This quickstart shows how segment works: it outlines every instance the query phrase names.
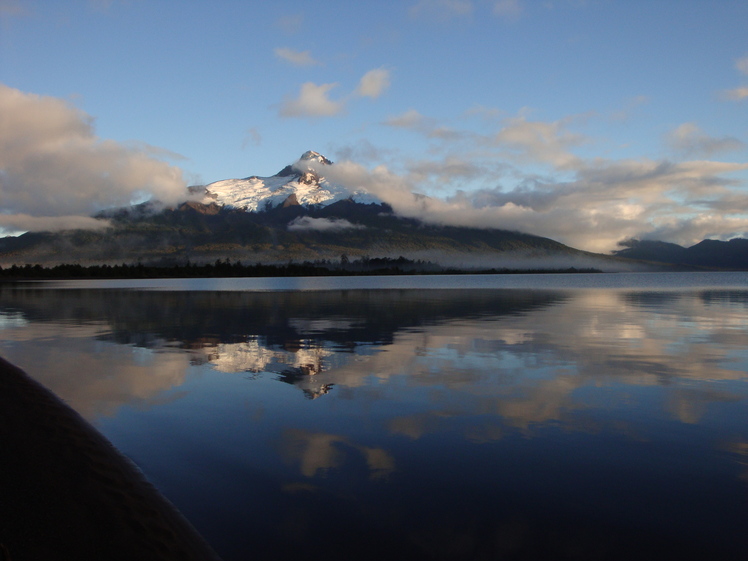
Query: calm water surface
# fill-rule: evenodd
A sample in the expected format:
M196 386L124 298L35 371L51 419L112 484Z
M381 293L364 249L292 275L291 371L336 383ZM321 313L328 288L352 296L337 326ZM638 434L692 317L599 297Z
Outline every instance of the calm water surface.
M29 372L89 419L142 469L208 539L225 560L314 557L331 559L664 559L748 559L748 277L747 273L657 275L537 275L323 279L244 279L39 283L0 286L0 354Z

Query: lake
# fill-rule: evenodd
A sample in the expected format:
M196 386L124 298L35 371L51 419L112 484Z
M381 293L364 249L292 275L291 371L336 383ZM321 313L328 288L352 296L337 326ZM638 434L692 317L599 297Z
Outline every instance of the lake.
M748 559L748 273L486 275L280 279L223 279L80 281L0 284L0 355L26 370L82 414L142 469L227 561L308 557L339 559Z

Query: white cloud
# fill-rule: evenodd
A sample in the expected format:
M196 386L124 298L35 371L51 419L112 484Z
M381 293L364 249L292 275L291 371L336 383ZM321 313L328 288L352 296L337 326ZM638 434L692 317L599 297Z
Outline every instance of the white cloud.
M411 8L410 13L412 17L420 18L423 17L443 21L449 20L458 17L465 17L471 15L474 9L473 2L469 0L421 0Z
M375 99L381 96L387 90L390 85L390 72L383 68L379 68L367 72L360 80L356 93L360 96Z
M321 65L321 63L312 57L310 51L298 51L288 48L277 48L273 50L277 57L293 65L302 67L307 66L314 66Z
M329 98L329 92L340 84L332 83L319 85L309 82L302 84L299 94L296 98L287 98L280 106L279 111L280 117L304 117L308 118L337 116L345 111L347 103L355 97L368 97L374 99L380 96L390 86L390 76L388 70L382 68L369 71L360 79L357 89L353 92L337 100Z
M509 20L516 20L521 16L523 9L519 1L520 0L498 0L494 2L492 11L495 16Z
M1 231L16 233L31 231L59 231L73 229L81 229L92 230L103 229L109 226L109 221L85 216L57 216L47 217L33 216L26 214L12 214L10 215L0 214L0 235L2 235Z
M395 173L382 165L369 169L349 161L341 161L325 171L328 180L354 188L365 188L391 205L396 213L431 223L461 226L487 227L519 231L548 237L578 248L598 252L612 251L622 239L660 233L668 235L667 241L689 245L699 241L701 233L708 232L710 236L727 237L748 233L748 218L744 213L747 201L739 200L742 184L726 175L748 169L748 164L696 160L677 163L660 160L579 160L571 167L561 158L561 169L572 178L564 182L543 179L526 174L520 184L511 190L500 186L501 164L487 154L483 161L473 155L462 158L454 154L445 159L411 165L405 175ZM497 187L461 192L445 201L415 194L429 177L448 182L475 178L481 175L492 178Z
M744 74L748 75L748 55L746 55L737 60L735 64L736 69L740 72Z
M726 216L718 214L703 214L693 218L673 218L662 220L656 228L645 234L642 238L656 240L679 240L682 245L689 246L704 239L716 237L723 239L730 239L736 237L745 237L748 232L748 225L745 219Z
M605 252L615 249L618 242L626 238L646 236L655 233L671 236L664 240L688 245L701 240L695 237L708 230L710 236L725 238L748 232L748 195L744 194L745 181L734 174L748 170L748 164L699 160L672 162L667 160L583 158L572 151L591 140L570 129L580 117L571 117L552 122L530 121L524 115L496 120L501 114L493 111L484 124L498 127L498 132L481 134L462 130L453 130L450 140L443 140L432 132L443 128L438 121L411 110L386 120L384 124L414 131L434 141L430 147L432 156L418 161L400 161L403 170L398 174L382 166L369 170L344 162L336 179L347 186L367 188L392 205L397 213L435 223L507 229L545 236L582 249ZM668 139L678 148L698 156L744 147L740 141L731 137L713 138L690 124L679 127ZM447 190L454 192L455 188L463 189L447 200L416 196L416 192ZM468 191L463 186L467 184L474 187Z
M43 217L64 217L70 220L75 216L83 217L79 224L94 224L84 218L107 207L128 205L135 199L142 200L150 196L170 205L186 198L186 185L180 169L160 160L166 151L140 143L125 144L98 138L95 134L91 117L60 99L27 93L0 84L0 174L0 211L6 224L12 220L9 215Z
M508 149L511 156L521 161L534 161L548 163L560 168L567 168L579 164L579 158L572 154L568 149L584 142L584 137L566 130L571 119L567 119L553 122L527 121L523 115L505 120L505 125L494 137L495 143Z
M424 135L428 138L432 138L444 140L456 140L464 136L465 133L458 132L444 126L439 125L435 119L426 117L422 115L414 109L410 109L402 114L390 117L382 123L386 126L405 129Z
M416 130L423 130L425 127L432 128L432 126L428 124L429 120L413 108L402 114L388 118L384 124L392 127Z
M339 84L334 83L317 85L311 82L303 83L298 97L294 99L287 99L281 105L279 114L283 117L315 117L332 116L340 114L345 108L345 101L334 101L329 98L328 93Z
M703 155L710 156L716 153L739 150L745 147L744 143L734 137L726 136L720 138L712 137L706 134L697 126L693 123L684 123L666 135L666 141L675 151L689 156L698 155Z
M352 223L345 219L340 219L334 218L330 219L324 218L314 218L307 216L296 218L290 222L287 227L289 231L317 231L334 232L353 229L364 229L366 226Z
M748 86L744 86L733 89L724 91L722 96L728 100L735 101L741 101L748 98Z

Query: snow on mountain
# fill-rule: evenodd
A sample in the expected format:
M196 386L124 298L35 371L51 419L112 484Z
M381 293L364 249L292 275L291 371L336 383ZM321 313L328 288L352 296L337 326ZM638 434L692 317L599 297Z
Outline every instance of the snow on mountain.
M313 205L326 206L341 200L350 199L356 202L366 204L382 204L383 201L363 189L351 190L341 185L332 183L319 173L321 167L335 165L324 156L314 151L306 151L298 161L270 177L253 176L242 179L229 179L215 182L206 186L204 204L214 203L223 206L257 212L285 204L298 204L306 207Z

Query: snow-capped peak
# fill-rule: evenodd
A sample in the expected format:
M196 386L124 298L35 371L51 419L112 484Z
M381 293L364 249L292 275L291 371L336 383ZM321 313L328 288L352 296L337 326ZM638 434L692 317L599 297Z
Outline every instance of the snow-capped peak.
M306 161L315 161L325 165L332 165L334 163L321 154L317 152L309 150L307 151L300 157L299 162Z
M206 186L205 202L253 212L261 211L284 204L298 204L304 206L320 205L325 206L346 199L365 204L383 204L380 199L372 195L362 188L350 189L342 185L331 183L325 178L319 175L321 166L332 166L334 163L321 154L311 150L304 153L294 164L287 166L277 174L270 177L251 176L244 179L231 179L215 182Z

